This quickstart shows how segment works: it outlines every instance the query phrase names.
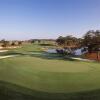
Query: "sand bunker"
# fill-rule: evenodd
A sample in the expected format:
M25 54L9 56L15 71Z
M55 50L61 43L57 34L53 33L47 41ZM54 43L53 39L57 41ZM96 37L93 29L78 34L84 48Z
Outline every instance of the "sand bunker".
M7 52L9 50L0 50L0 52Z

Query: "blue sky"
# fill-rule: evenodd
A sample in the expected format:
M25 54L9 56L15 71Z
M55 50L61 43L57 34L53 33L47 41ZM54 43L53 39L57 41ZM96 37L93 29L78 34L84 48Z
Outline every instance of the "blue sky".
M61 35L64 36L71 34L75 36L80 37L87 31L92 29L97 30L95 29L100 29L100 0L0 0L0 39L4 38L7 39L22 39L41 38L56 38Z

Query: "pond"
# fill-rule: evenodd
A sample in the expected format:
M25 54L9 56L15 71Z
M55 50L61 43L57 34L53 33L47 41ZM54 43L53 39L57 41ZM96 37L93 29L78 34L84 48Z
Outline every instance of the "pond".
M57 53L56 49L49 49L45 51L48 53Z

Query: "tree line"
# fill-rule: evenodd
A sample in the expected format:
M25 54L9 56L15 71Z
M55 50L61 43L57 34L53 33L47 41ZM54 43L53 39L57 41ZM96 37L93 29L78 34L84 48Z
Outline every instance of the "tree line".
M100 51L100 30L95 30L97 31L91 30L89 30L82 38L78 38L71 35L63 37L63 36L58 37L56 41L58 45L63 47L64 48L68 47L71 48L76 48L87 47L89 52L98 51Z
M22 43L22 41L8 41L4 39L0 41L0 43L2 47L15 46L20 46Z

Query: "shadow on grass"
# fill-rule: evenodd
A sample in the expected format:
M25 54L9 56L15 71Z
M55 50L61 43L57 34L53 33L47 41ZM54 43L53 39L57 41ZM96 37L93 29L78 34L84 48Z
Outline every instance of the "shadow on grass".
M28 56L35 57L36 57L44 59L55 60L59 60L72 61L77 61L73 59L72 59L68 56L69 57L65 57L65 55L61 54L54 54L46 53L42 53L40 54L31 54Z
M0 100L100 100L100 90L96 90L83 92L71 93L50 93L39 91L32 90L27 88L23 87L13 84L6 82L0 81Z
M55 46L55 44L38 44L41 46Z
M66 58L64 54L54 54L48 53L41 51L31 51L25 52L11 51L7 51L9 52L1 53L0 54L2 56L15 55L26 56L35 57L43 59L56 60L60 60L73 61L77 61L73 59L72 60L69 56L67 57Z

